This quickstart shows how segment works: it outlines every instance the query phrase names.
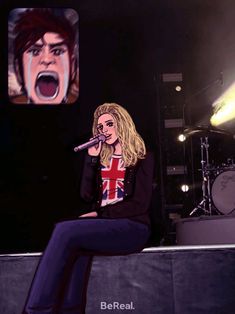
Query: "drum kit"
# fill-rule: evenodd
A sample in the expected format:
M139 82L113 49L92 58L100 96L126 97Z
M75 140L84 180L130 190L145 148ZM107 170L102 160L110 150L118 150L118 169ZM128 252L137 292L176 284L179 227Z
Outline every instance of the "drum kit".
M189 127L184 130L184 134L186 138L190 136L199 135L200 137L201 168L200 170L202 177L202 199L198 205L188 214L191 216L195 213L200 210L206 215L218 214L223 215L235 214L235 164L233 158L228 158L226 162L219 165L210 164L209 151L209 137L219 135L228 136L234 139L234 136L229 132L225 130L206 126L199 126L195 127Z

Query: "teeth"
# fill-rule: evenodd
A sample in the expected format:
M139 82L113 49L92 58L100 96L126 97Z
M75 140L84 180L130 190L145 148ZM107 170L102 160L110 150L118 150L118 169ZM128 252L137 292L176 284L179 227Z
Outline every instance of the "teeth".
M58 80L58 74L56 72L50 71L42 71L44 72L40 72L38 75L38 79L42 76L51 76L56 80Z

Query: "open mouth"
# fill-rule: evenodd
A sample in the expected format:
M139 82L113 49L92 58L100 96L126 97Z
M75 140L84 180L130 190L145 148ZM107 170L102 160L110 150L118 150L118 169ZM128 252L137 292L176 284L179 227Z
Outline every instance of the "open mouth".
M57 73L56 72L42 71L44 72L40 72L37 77L35 87L37 96L40 98L45 99L53 99L58 95L59 89L59 78Z
M111 137L111 135L107 135L109 136L106 136L106 141L110 139Z

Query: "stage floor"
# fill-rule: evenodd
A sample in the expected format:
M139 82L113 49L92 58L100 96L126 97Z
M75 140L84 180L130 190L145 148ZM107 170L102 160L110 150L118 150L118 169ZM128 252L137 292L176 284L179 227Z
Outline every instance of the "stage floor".
M128 311L138 314L235 314L235 243L227 245L204 245L157 247L149 247L138 253L120 256L94 256L88 287L86 314L97 314L106 313L101 304L131 304L135 308ZM40 258L41 252L33 253L11 254L0 255L0 314L20 314L24 304L34 273ZM115 309L115 313L124 313L121 309Z

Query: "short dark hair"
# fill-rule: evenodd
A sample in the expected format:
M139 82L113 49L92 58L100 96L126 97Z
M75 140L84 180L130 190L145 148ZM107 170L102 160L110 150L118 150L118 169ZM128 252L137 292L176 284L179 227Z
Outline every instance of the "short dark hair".
M15 72L19 72L20 78L22 82L22 87L24 88L22 56L24 52L38 40L43 37L45 33L50 32L58 33L63 39L68 48L70 59L70 77L71 75L71 58L74 51L76 36L76 31L67 19L63 16L58 16L53 13L51 9L34 8L36 9L28 9L24 12L20 14L18 19L15 24L14 31L16 35L14 42L14 62ZM70 78L70 85L71 83L71 76Z

